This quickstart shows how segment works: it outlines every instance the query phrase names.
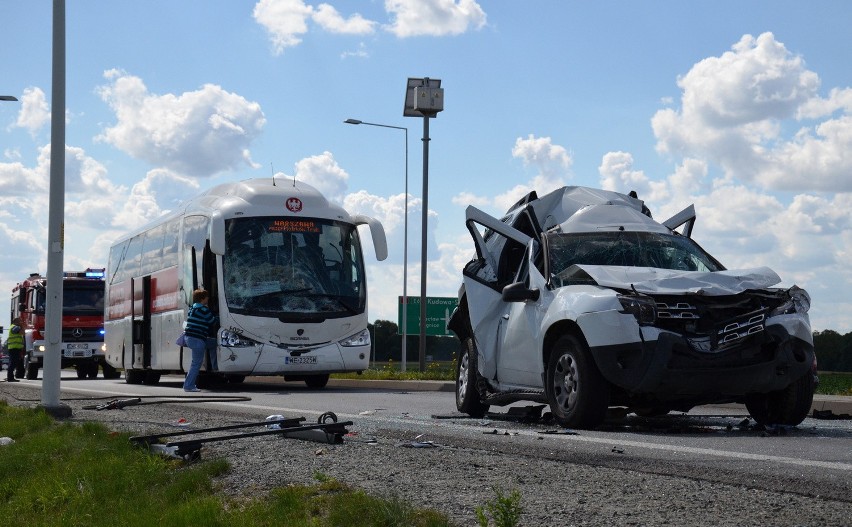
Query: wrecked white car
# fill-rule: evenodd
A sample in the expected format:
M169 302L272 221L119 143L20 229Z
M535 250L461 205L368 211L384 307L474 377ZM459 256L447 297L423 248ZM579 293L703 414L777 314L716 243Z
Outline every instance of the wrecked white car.
M467 226L475 242L476 256L464 268L458 306L449 325L462 342L456 377L456 401L459 411L481 418L492 405L504 405L523 400L547 403L555 420L562 426L590 429L602 423L609 407L622 407L642 416L660 415L704 404L741 402L758 423L797 425L808 415L818 379L809 316L810 297L801 287L773 288L782 280L769 268L728 270L690 238L696 215L692 205L662 224L654 220L642 201L631 195L582 187L565 187L539 198L534 191L513 206L500 221L471 206L466 211Z

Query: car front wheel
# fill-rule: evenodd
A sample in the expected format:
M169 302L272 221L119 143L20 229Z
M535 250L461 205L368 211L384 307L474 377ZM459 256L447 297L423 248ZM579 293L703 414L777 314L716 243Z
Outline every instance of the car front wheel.
M561 426L579 428L593 428L602 423L606 415L609 397L609 389L607 383L599 371L585 345L572 335L562 335L553 347L548 361L546 383L546 395L553 417Z
M456 371L456 405L458 410L473 417L483 417L491 406L482 402L476 386L478 378L477 363L477 356L478 352L473 338L468 338L463 341L458 360Z
M748 412L759 424L768 425L786 425L795 426L801 423L807 416L811 409L815 387L814 375L810 371L784 389L766 394L752 394L747 397L745 402Z

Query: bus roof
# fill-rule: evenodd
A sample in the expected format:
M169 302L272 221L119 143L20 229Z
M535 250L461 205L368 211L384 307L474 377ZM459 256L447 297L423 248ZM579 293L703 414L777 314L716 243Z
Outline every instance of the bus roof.
M351 223L352 219L349 214L342 206L331 203L314 187L306 183L287 178L257 178L217 185L181 203L178 208L122 236L114 241L125 240L148 230L154 226L177 217L196 214L210 217L216 212L223 218L265 216L284 216L322 218L342 221Z

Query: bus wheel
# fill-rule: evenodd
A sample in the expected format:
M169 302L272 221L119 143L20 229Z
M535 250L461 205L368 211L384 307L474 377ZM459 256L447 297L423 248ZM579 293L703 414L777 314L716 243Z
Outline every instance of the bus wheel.
M160 382L161 373L152 371L148 370L150 371L146 371L142 383L146 385L156 385Z
M146 372L143 370L130 369L125 371L125 380L127 384L142 384L146 376Z
M329 378L329 374L321 374L319 375L313 375L305 376L304 379L305 384L310 388L322 388L326 386L328 382Z
M25 359L24 370L23 375L29 380L36 380L38 376L38 363L31 362L28 355Z
M101 366L103 373L103 377L106 379L116 379L120 377L120 373L115 368L108 364L109 363L103 362Z

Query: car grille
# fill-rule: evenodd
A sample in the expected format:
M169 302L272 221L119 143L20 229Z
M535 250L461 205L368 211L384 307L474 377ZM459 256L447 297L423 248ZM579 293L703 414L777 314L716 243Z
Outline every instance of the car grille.
M103 335L100 328L87 328L71 327L71 328L62 328L62 338L64 342L98 342L103 341Z
M745 344L764 331L766 318L770 307L763 304L760 297L751 295L740 295L733 297L691 298L685 301L683 297L655 297L657 312L657 327L682 334L695 352L706 353L717 353Z

